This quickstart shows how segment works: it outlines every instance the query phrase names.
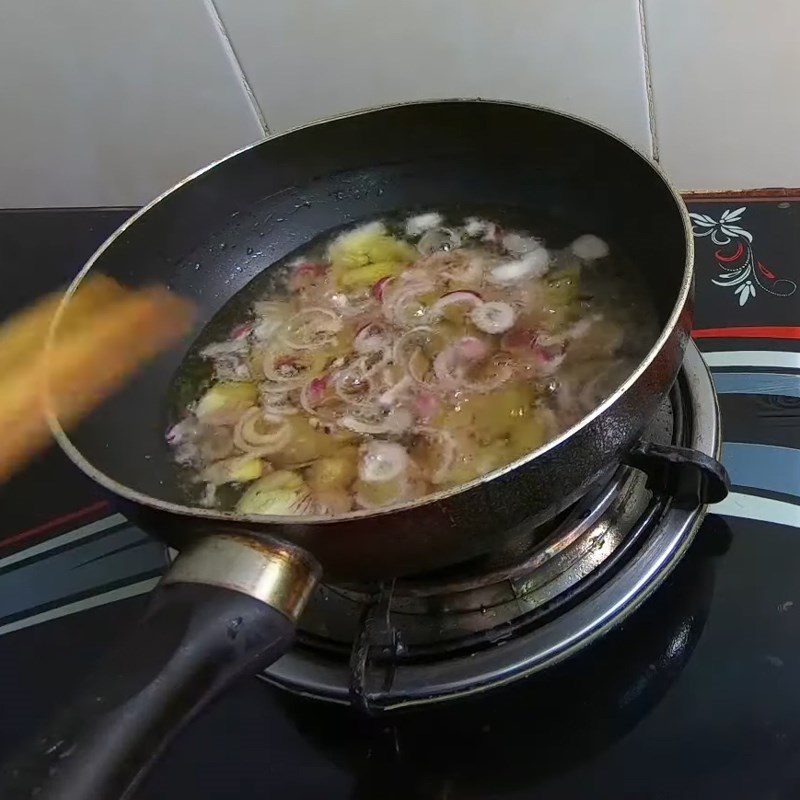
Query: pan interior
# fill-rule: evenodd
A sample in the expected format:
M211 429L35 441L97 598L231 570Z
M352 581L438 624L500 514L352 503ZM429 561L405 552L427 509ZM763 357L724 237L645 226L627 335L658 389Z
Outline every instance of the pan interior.
M686 284L687 258L683 220L676 197L651 165L627 146L602 131L566 116L521 106L478 102L444 102L401 106L338 119L304 128L251 147L180 185L127 224L96 254L83 276L97 270L135 287L159 282L192 299L199 308L197 324L179 345L163 355L68 437L95 477L157 502L185 503L163 435L168 423L167 393L176 371L206 322L258 275L326 231L402 210L438 208L505 208L533 219L568 221L573 230L592 231L618 245L640 270L659 316L659 328L666 325Z
M610 242L610 255L595 266L587 265L581 270L580 293L586 300L580 318L587 323L596 314L616 321L624 335L625 345L605 362L599 361L601 349L582 362L585 383L603 379L603 368L616 357L618 366L606 375L609 393L628 377L657 338L656 312L640 271L628 260L616 242ZM299 262L325 262L328 245L342 230L324 232L308 246L303 246L261 272L214 315L195 342L176 375L166 405L169 417L165 422L165 430L186 419L187 410L217 381L211 359L203 356L204 348L230 341L231 332L253 321L253 306L264 299L297 304L296 297L286 286ZM502 231L523 231L545 243L554 263L547 277L559 275L559 270L574 269L578 261L568 253L571 244L585 231L577 227L580 221L541 216L533 220L525 209L462 205L434 210L443 217L441 226L457 230L468 218L497 222ZM205 464L181 467L176 464L185 504L201 504L207 485L198 479ZM233 509L249 484L223 484L214 487L214 509ZM404 223L421 208L409 208L378 218L392 235L408 242ZM556 388L546 405L562 431L572 425L576 417L555 399ZM498 286L488 283L479 290L512 301L522 285ZM254 353L263 353L262 348L275 340L273 335L264 342L246 336L247 355L242 357L253 369ZM509 394L508 382L482 399L491 405ZM295 391L289 404L302 413L288 416L289 422L308 419ZM532 447L525 448L521 443L515 452L497 464L501 467L532 451ZM464 248L489 253L490 247L479 239L467 239ZM555 388L566 379L558 370L552 377L539 380L540 387L550 382ZM443 489L442 485L431 484L415 493L419 499ZM368 318L386 321L382 308L373 302ZM228 375L232 373L238 356L222 356ZM414 439L411 434L400 435L400 442L413 452ZM299 302L299 308L317 307L321 302L316 297ZM436 326L436 322L417 319L401 330L425 324ZM292 469L280 460L267 457L274 467ZM431 266L426 273L436 281L439 271ZM501 337L491 337L492 347L500 347ZM353 441L340 442L339 447L351 450ZM358 413L365 405L349 406L349 412ZM435 420L425 423L429 426L446 428ZM443 398L441 408L452 408L447 398ZM485 458L488 445L485 441L480 453ZM565 396L574 397L578 389L570 389ZM352 325L352 318L342 317L343 323ZM405 409L412 402L407 396L403 401ZM259 258L256 250L244 257ZM346 233L356 229L351 225L343 227ZM593 340L593 335L588 333L581 341ZM173 454L181 451L182 447L173 448ZM202 259L203 244L197 257ZM510 381L518 389L518 380ZM307 457L313 462L319 455ZM394 329L390 336L400 336ZM308 352L301 349L289 353ZM333 287L325 295L333 294ZM547 440L555 438L555 431Z

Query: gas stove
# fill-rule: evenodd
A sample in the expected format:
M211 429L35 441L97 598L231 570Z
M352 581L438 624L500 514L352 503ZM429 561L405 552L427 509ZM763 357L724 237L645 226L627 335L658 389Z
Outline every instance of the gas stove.
M357 707L366 712L388 711L481 693L552 666L585 647L625 619L659 586L681 558L706 513L701 502L688 503L649 488L647 475L623 465L616 472L546 526L533 529L510 550L438 572L367 586L321 584L300 621L297 646L262 675L265 681L298 694ZM678 381L644 435L643 440L686 447L716 458L720 447L719 410L710 374L694 343L689 345Z
M796 297L771 294L765 274L747 274L757 292L743 303L738 286L719 285L739 242L722 249L712 237L717 229L698 225L695 335L714 374L725 434L723 458L735 485L732 494L707 515L688 550L672 569L692 534L693 523L662 547L653 529L616 547L618 562L611 554L568 589L543 571L533 593L522 580L534 551L552 530L534 532L524 552L506 553L504 562L469 565L468 573L416 577L426 590L407 599L409 586L325 587L351 610L302 631L296 651L267 676L272 685L246 680L202 715L175 744L136 800L181 796L210 800L241 796L380 800L422 798L565 800L589 795L668 800L787 798L798 795L800 722L797 567L800 555L797 453L800 449L800 364ZM122 630L138 618L165 565L163 547L126 522L56 449L4 488L0 576L0 686L4 688L0 748L5 754L44 723ZM129 212L116 209L0 213L0 239L10 257L11 290L1 298L6 311L66 281ZM732 197L690 203L705 224L735 212L747 235L742 246L787 288L799 283L796 254L800 244L799 199L775 191L773 199ZM590 615L592 600L642 558L648 541L662 558L619 605ZM719 433L685 410L685 369L661 441L673 439L676 405L685 429L674 438L712 453ZM594 628L564 627L583 608ZM497 594L486 591L488 572L499 578ZM458 691L434 692L429 687L459 684ZM469 651L480 668L466 673ZM467 590L482 589L478 603ZM673 513L664 503L655 513ZM448 702L418 702L431 696Z

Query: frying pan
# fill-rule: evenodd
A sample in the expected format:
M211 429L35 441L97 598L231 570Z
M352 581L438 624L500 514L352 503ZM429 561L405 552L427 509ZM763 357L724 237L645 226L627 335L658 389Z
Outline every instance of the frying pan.
M178 729L236 678L260 670L292 645L293 626L321 574L334 581L376 581L462 563L525 536L531 527L550 519L622 461L657 472L687 455L660 451L637 440L676 377L691 325L693 241L683 203L654 165L607 132L575 118L529 106L483 101L439 101L388 107L322 122L252 145L191 176L132 217L95 254L73 284L63 304L88 275L100 271L134 287L160 282L192 300L200 310L194 330L76 430L65 434L54 412L53 426L61 446L79 467L116 496L125 514L182 552L152 597L148 613L43 736L9 768L5 797L126 798ZM216 312L261 271L325 231L391 212L475 206L513 208L531 219L565 220L574 230L595 232L627 254L642 272L659 317L661 335L633 375L587 418L530 456L459 488L374 512L355 512L336 518L247 517L185 504L164 439L168 388L191 342ZM724 476L716 462L688 458L705 500L724 492Z

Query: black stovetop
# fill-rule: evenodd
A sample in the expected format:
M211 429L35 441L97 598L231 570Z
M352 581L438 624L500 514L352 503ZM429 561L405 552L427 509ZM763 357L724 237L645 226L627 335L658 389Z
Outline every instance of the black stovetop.
M363 719L343 708L292 697L256 680L247 680L220 700L180 738L136 798L192 797L202 800L272 796L290 798L649 798L786 798L800 795L800 658L798 569L800 565L800 387L799 297L786 281L798 280L799 202L783 197L773 201L717 200L690 204L696 216L698 344L710 355L722 405L726 460L736 486L733 497L704 523L692 548L668 581L627 623L590 649L551 672L470 701L391 718ZM97 490L55 450L0 490L3 512L0 543L0 758L45 719L137 612L165 562L162 549L112 513ZM0 212L0 249L5 269L0 314L71 277L95 246L131 212L123 210Z

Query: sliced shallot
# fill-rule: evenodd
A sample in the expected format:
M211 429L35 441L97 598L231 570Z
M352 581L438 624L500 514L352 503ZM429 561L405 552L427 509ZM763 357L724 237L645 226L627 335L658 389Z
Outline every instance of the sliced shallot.
M281 385L283 389L298 388L314 376L317 366L316 359L310 351L302 351L294 354L278 353L269 350L264 355L262 365L264 375L271 383Z
M368 352L360 356L353 364L364 376L369 378L382 369L391 361L392 348L388 343L379 350Z
M392 322L398 325L407 327L418 323L425 313L425 307L420 298L434 290L434 284L428 277L409 279L395 283L389 292L384 291L382 301L385 315Z
M542 246L541 241L531 236L526 236L512 231L504 234L501 239L501 244L506 251L514 255L524 255L538 249Z
M244 323L234 327L231 331L230 336L233 340L246 339L253 330L253 323Z
M351 494L343 489L334 489L315 491L313 495L317 513L329 516L336 516L347 513L352 509L353 501Z
M223 356L234 354L243 354L247 352L248 348L248 344L245 337L240 337L210 344L200 350L200 355L205 358L214 359Z
M500 301L489 301L481 303L471 310L470 318L477 328L487 333L494 334L500 334L506 332L513 326L515 319L514 309L507 303Z
M454 388L462 382L464 373L467 367L480 361L488 354L488 346L482 341L474 337L463 337L446 348L435 357L433 364L433 370L442 385L449 388Z
M533 362L536 367L538 372L543 375L552 375L558 368L564 360L565 356L563 350L559 352L555 352L550 348L535 346L533 350L534 358Z
M466 285L480 286L483 280L483 265L482 261L476 257L466 257L460 263L452 265L442 271L442 277L453 283L458 283Z
M514 375L514 369L507 359L503 354L496 354L482 372L480 379L474 380L466 379L462 380L462 386L468 390L479 393L486 393L494 390L498 388L508 381Z
M374 304L374 297L371 293L355 297L337 293L330 295L329 302L340 316L350 319L368 313L370 309Z
M585 234L574 240L570 246L572 253L584 261L591 261L606 257L610 251L608 244L603 240L592 234Z
M266 417L259 408L251 408L243 414L233 430L233 443L240 450L247 453L268 455L284 448L291 436L291 432L285 419L278 417ZM258 429L266 424L271 425L271 430L266 431Z
M216 492L217 488L213 483L207 483L205 487L202 495L199 500L200 505L207 508L214 508L218 503Z
M432 445L438 449L438 464L429 471L430 482L436 484L444 482L455 460L457 452L457 447L455 439L449 431L428 427L418 427L415 432L425 437Z
M585 336L596 322L602 319L601 315L596 314L581 319L560 333L556 334L540 333L537 338L537 343L544 346L559 345L563 345L565 342Z
M350 366L341 370L333 376L332 383L335 394L346 403L357 405L365 405L374 403L373 384L370 378L361 370L354 366Z
M413 350L408 359L407 366L408 375L415 381L424 386L429 385L430 382L427 377L429 371L432 365L420 346Z
M524 279L541 277L547 272L549 265L549 254L545 248L541 247L516 260L505 262L494 267L489 274L489 280L494 283L499 284L515 283Z
M442 338L440 333L436 331L432 326L422 325L409 330L396 340L393 349L393 359L395 364L406 365L414 351L423 346Z
M290 389L283 383L266 379L258 385L259 394L264 398L281 398L287 395Z
M461 236L457 231L446 228L431 228L424 233L417 245L418 250L425 256L438 251L449 251L461 245Z
M489 351L488 345L482 340L476 337L466 336L456 341L453 347L458 356L464 360L470 362L478 361L486 357Z
M289 280L288 284L291 291L299 291L308 288L324 274L327 268L326 264L317 262L299 261L294 264L294 270Z
M399 435L409 430L413 424L413 417L407 409L401 408L395 408L388 412L383 418L373 422L368 420L362 419L352 414L345 415L339 421L339 425L357 433L374 435L389 434Z
M252 333L255 339L259 341L265 341L273 335L287 318L289 314L287 305L281 302L261 300L263 301L256 301L253 305L253 310L256 317Z
M283 340L291 347L295 349L313 349L322 348L331 343L342 328L343 323L339 316L334 312L321 307L311 307L299 311L288 320L282 334Z
M198 432L196 442L200 456L207 461L215 461L229 456L233 451L234 445L231 428L227 426L215 426L202 426Z
M407 452L401 445L393 442L371 441L362 446L358 468L358 475L361 480L368 483L380 483L395 480L408 470L409 459Z
M312 419L321 418L332 421L338 408L341 412L342 404L338 397L328 394L329 376L321 376L310 381L299 392L299 403L301 407Z
M289 393L285 392L281 394L265 393L262 392L262 397L261 408L265 415L293 415L299 413Z
M467 236L474 238L480 238L486 241L493 241L498 235L499 229L497 224L491 221L475 217L470 217L465 220L464 230Z
M401 398L413 384L412 376L408 375L404 375L399 381L381 394L378 399L378 402L381 407L389 408Z
M174 425L168 430L165 438L168 444L173 445L178 445L193 438L198 433L198 422L194 416L189 416Z
M616 270L604 277L610 287L598 285L600 275L588 263L609 255L609 245L593 234L579 237L562 249L549 251L537 237L479 217L469 217L453 229L437 211L427 211L391 225L376 221L347 231L288 265L285 297L270 289L222 340L200 349L212 380L185 409L186 417L166 433L177 462L193 470L194 481L207 487L206 502L222 509L232 505L227 492L215 493L215 484L250 484L237 508L245 514L344 514L355 508L378 509L474 478L554 436L607 396L636 365L613 357L625 338L626 351L636 349L635 334L607 307L614 303ZM345 471L323 471L328 459L348 464Z
M359 353L370 353L382 350L388 344L389 338L385 330L381 325L374 323L367 323L360 328L353 339L353 349Z
M443 219L442 215L437 212L429 212L413 216L408 218L405 223L405 227L406 235L413 237L418 237L430 229L438 226L442 223Z
M472 307L478 306L483 302L479 294L471 291L464 290L448 292L432 304L426 316L429 321L434 320L441 316L442 312L446 309L454 305L466 305Z
M564 345L560 342L545 343L546 334L532 329L518 329L511 331L504 336L502 342L503 347L512 352L516 360L535 369L537 373L544 375L551 375L563 361L565 357Z
M440 406L440 401L434 394L427 392L422 392L415 397L414 402L414 410L418 418L424 422L429 422L435 415L438 411Z
M371 293L374 298L380 302L382 301L384 292L394 279L394 276L387 276L380 279L372 286Z

